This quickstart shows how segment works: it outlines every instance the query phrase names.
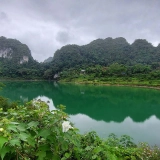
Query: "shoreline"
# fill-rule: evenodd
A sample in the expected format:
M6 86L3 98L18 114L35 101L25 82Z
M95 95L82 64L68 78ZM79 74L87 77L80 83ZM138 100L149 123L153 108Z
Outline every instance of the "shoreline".
M160 90L160 84L159 86L147 85L144 84L143 86L141 83L137 84L121 84L114 82L114 84L102 82L84 81L70 81L70 82L62 80L60 80L55 82L59 83L66 84L71 84L82 85L80 84L86 85L101 86L118 86L116 87L121 86L119 87L123 86L121 87L125 86L124 87L144 88L159 90ZM56 80L46 80L38 79L32 80L16 79L0 79L0 83L7 82L26 82L24 81L29 82L43 82L41 81L48 82L53 82Z
M119 87L117 86L122 87L132 87L137 88L135 87L140 88L146 88L151 89L160 90L160 86L154 86L150 85L150 86L139 84L120 84L116 83L118 84L103 83L99 83L95 82L97 83L91 82L92 83L88 82L83 82L73 81L69 82L61 81L57 81L60 83L73 84L80 85L81 84L86 85L101 86L115 86Z

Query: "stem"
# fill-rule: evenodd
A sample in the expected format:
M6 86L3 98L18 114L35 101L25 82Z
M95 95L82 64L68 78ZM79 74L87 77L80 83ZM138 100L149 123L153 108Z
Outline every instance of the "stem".
M16 148L17 156L17 160L18 160L18 154L22 157L23 157L24 160L25 158Z

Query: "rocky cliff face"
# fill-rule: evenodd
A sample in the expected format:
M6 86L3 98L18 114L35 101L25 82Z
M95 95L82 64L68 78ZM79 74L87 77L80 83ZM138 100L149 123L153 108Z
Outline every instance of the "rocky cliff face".
M33 60L33 56L32 58L31 53L27 45L23 44L19 41L14 39L8 39L4 37L0 37L0 58L6 58L11 60L12 62L12 60L17 63L20 64L26 63L30 60Z
M13 58L11 56L13 52L14 51L10 48L4 48L6 49L1 49L0 52L0 57L7 58Z

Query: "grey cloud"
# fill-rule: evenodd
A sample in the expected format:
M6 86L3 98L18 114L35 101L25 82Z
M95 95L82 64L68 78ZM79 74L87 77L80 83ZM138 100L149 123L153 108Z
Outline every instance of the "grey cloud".
M0 23L3 22L9 22L10 20L7 14L6 13L2 11L1 13L0 11Z
M66 32L58 32L56 38L57 41L63 44L65 44L69 42L70 37L68 33Z
M0 20L4 20L9 18L7 16L6 13L2 12L0 12L0 13Z
M128 42L132 43L135 39L139 38L146 39L150 42L156 44L160 43L160 21L159 17L160 13L159 7L160 5L160 1L156 0L129 0L111 0L113 1L105 0L100 0L102 1L94 0L79 1L73 0L53 0L55 1L47 0L37 0L39 1L27 0L20 1L18 0L0 0L0 23L3 19L3 25L0 25L0 36L6 36L9 38L15 38L19 40L28 45L32 52L33 57L39 61L41 61L53 55L55 51L64 45L68 43L82 45L88 43L92 40L97 38L118 37L122 37L126 38Z

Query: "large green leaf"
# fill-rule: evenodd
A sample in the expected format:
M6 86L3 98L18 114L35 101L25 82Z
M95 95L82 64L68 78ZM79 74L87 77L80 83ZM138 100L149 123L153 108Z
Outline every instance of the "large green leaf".
M0 136L0 149L3 147L4 143L8 141L8 139L2 136Z
M27 141L27 138L30 136L27 134L22 132L19 134L19 138L23 141Z
M40 123L36 121L31 121L33 122L28 123L28 128L37 127L37 125Z
M2 159L3 160L4 156L5 158L6 153L10 152L12 148L8 146L4 146L6 147L2 147L0 150L0 155Z
M51 133L52 132L48 129L44 129L40 130L38 135L44 138L47 138Z
M18 139L13 139L9 141L12 146L20 146L20 140Z
M27 139L28 144L31 146L35 147L36 142L34 138L35 137L29 136Z
M22 123L18 125L17 128L19 131L26 131L26 124Z
M50 145L48 144L42 144L39 146L39 150L42 151L49 151L50 149Z
M44 151L38 151L38 153L36 155L38 156L38 160L43 160L46 156L46 152Z
M17 126L14 124L9 124L7 128L8 130L12 131L17 132Z

